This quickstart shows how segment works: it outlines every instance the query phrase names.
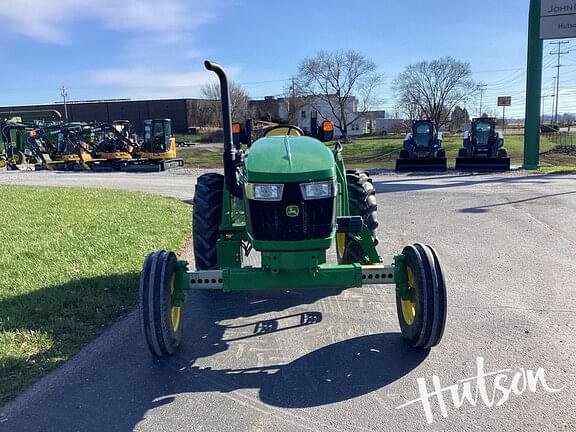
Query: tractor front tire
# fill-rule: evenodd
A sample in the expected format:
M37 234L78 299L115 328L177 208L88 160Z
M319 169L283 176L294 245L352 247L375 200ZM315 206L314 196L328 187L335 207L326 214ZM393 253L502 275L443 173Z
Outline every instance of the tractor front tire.
M175 279L177 264L176 255L172 252L162 250L150 253L145 259L140 278L139 301L139 312L142 330L149 349L153 355L160 357L173 354L179 346L182 335L182 307L173 305L172 297L175 289Z
M371 232L374 245L378 244L376 230L378 226L377 211L377 206L375 190L372 184L372 180L366 172L355 170L348 170L346 175L350 213L351 216L361 216L364 223ZM367 264L363 251L359 243L352 235L345 233L337 233L336 244L338 262L342 264L358 263Z
M224 178L221 174L213 173L208 173L198 177L193 203L193 242L195 263L198 270L212 270L218 268L217 249L217 242L220 236L220 232L219 228L222 220L222 206L224 183Z
M447 312L447 297L444 276L436 252L429 246L418 243L414 245L405 247L402 253L407 274L408 288L407 292L402 294L397 291L396 298L397 312L402 336L411 347L422 349L427 349L438 344L443 336Z

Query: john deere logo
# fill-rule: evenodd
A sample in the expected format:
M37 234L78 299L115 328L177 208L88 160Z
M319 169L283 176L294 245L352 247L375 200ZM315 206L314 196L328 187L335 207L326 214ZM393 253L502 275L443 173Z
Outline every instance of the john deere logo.
M299 214L299 207L295 205L291 205L286 207L286 215L289 217L297 217Z

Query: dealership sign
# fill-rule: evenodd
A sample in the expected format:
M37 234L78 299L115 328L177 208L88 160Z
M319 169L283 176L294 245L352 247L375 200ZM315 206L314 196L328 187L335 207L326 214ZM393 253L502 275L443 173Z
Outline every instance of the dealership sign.
M507 107L511 106L511 96L501 96L497 98L497 106L502 106Z
M564 0L541 0L540 39L553 39L576 38L576 1Z

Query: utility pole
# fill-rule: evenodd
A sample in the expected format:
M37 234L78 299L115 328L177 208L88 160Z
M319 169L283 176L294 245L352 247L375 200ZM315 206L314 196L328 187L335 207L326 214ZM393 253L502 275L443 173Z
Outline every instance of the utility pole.
M65 122L68 122L67 103L66 99L68 95L68 94L67 90L65 86L63 86L59 89L61 90L60 94L63 99L64 108Z
M476 89L480 91L480 107L479 112L480 110L478 117L481 117L482 115L482 108L483 98L483 94L487 87L487 85L485 84L479 84Z
M548 94L546 95L542 95L541 97L542 101L541 110L541 124L545 124L546 122L546 118L545 120L546 115L545 111L547 107L546 103L546 99L548 98L552 98L552 105L550 119L554 118L553 117L554 107L554 94Z
M557 124L558 122L558 117L559 95L559 87L560 67L562 66L560 63L561 55L569 54L569 51L561 51L561 45L570 43L568 41L559 41L555 42L551 42L550 45L557 45L557 52L550 52L550 55L557 55L557 66L554 66L557 68L556 81L555 104L554 123Z
M291 79L291 100L290 104L291 108L290 110L292 113L290 120L290 124L297 124L298 122L298 115L296 112L296 96L295 83L295 79L293 76Z
M551 125L554 117L554 113L556 100L555 88L556 84L556 77L553 78L553 83L551 93L552 102L550 118L550 123Z

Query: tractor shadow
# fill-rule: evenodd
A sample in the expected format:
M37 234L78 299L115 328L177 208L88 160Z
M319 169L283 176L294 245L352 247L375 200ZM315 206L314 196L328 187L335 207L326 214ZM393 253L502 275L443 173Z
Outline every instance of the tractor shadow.
M246 388L259 389L259 399L266 404L286 408L314 407L342 401L361 396L381 388L407 374L427 357L429 350L413 350L405 344L399 333L383 333L357 337L330 344L313 351L286 364L276 364L259 367L224 369L200 368L194 364L195 360L229 348L230 343L288 330L297 331L308 326L322 325L322 312L308 311L298 314L281 314L273 319L252 322L241 326L233 325L222 325L217 322L240 316L247 317L274 311L279 312L298 305L313 303L329 295L337 295L340 291L327 291L316 290L312 292L294 291L270 298L267 294L238 294L212 293L209 298L203 293L192 292L189 304L195 305L188 313L200 313L185 327L186 337L180 350L173 358L157 360L159 366L169 376L177 370L179 376L192 384L186 391L191 392L198 391L195 386L200 385L203 391L229 392ZM226 330L240 327L247 328L243 336L231 338L223 334Z
M452 188L459 187L466 187L478 185L503 184L546 184L559 179L564 180L573 181L572 177L563 175L547 174L512 175L493 173L462 173L454 174L431 176L423 176L421 177L417 174L413 174L414 178L397 178L390 180L376 180L372 183L377 193L393 193Z
M459 212L464 213L468 213L477 214L486 213L490 211L490 209L505 206L513 206L517 204L530 203L541 200L549 200L549 199L561 196L575 194L576 190L575 191L571 191L552 194L538 196L517 200L513 201L509 201L482 206L460 209Z

